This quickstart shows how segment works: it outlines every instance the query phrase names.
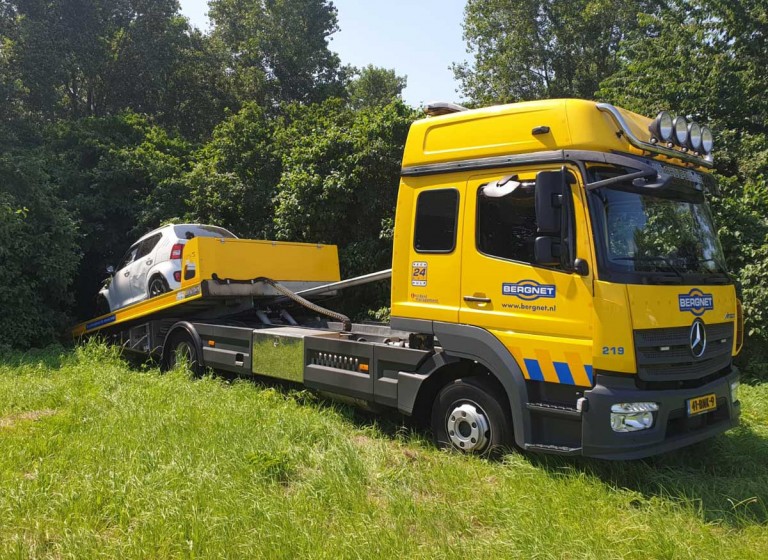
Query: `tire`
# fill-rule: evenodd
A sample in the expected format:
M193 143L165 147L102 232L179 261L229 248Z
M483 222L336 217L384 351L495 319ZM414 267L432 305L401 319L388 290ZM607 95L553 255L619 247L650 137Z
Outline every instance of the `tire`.
M148 297L150 299L158 296L169 291L169 287L167 282L164 277L158 275L154 275L150 280L147 291Z
M506 402L506 395L501 393L490 383L479 377L470 377L453 381L441 389L434 401L431 418L431 424L436 443L441 448L453 449L467 454L494 455L515 447L511 417Z
M163 369L167 371L179 366L182 361L186 362L191 372L196 376L201 376L204 372L202 357L202 352L195 338L188 331L180 329L171 335L166 344L164 365Z
M107 300L104 296L98 296L96 303L96 312L97 316L100 316L108 314L112 311Z

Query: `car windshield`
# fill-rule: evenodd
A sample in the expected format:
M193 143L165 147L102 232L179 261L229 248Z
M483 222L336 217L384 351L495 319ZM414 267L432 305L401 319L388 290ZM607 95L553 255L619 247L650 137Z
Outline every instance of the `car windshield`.
M727 277L725 262L712 219L703 193L695 189L692 183L676 181L674 187L652 191L621 183L597 190L592 200L598 199L599 236L603 254L602 265L610 273L626 273L651 279L659 273L678 277L680 281L686 280L723 282Z

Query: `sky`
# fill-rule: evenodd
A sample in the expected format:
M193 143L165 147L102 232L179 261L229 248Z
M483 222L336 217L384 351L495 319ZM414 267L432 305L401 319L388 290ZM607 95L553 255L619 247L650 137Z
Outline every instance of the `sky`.
M466 0L332 0L338 11L340 31L331 37L330 48L339 54L342 63L362 67L369 64L395 70L398 75L407 76L407 86L403 93L404 101L413 106L420 106L432 101L444 101L461 102L461 96L457 91L459 87L450 69L451 63L464 61L467 57L461 27ZM180 0L182 11L198 29L208 29L207 0Z

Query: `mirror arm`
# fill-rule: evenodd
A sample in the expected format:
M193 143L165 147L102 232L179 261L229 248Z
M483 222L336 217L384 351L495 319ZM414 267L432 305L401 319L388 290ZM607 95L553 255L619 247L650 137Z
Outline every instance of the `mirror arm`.
M651 169L637 172L618 176L596 182L585 184L585 190L589 191L627 181L633 181L638 179L658 176L658 171Z

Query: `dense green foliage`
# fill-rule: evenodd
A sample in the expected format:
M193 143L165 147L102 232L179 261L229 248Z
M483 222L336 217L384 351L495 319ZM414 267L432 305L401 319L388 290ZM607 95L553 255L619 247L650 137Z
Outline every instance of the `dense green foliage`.
M768 548L768 472L768 385L742 386L744 425L707 442L653 459L625 463L570 459L513 453L496 462L438 451L423 435L384 417L375 423L349 409L321 401L309 394L208 377L193 381L182 369L162 375L154 368L139 372L123 363L112 349L91 345L66 354L58 350L0 357L0 557L7 558L488 558L763 559Z
M67 318L90 316L105 266L115 263L132 238L171 220L215 222L242 236L339 243L344 276L387 267L400 155L408 126L418 113L398 100L406 79L385 68L344 66L328 41L338 29L338 12L330 0L210 0L211 31L203 34L181 16L177 0L6 0L0 4L0 303L0 334L7 345L24 346L48 341ZM713 202L729 266L740 281L747 316L749 352L756 357L768 336L768 189L764 178L768 163L768 74L763 70L768 56L765 0L644 0L638 3L625 0L470 0L467 5L464 32L472 60L454 68L471 105L560 96L602 99L650 116L663 107L712 125L717 135L716 167L721 193ZM362 307L374 310L385 306L385 294L376 289Z

